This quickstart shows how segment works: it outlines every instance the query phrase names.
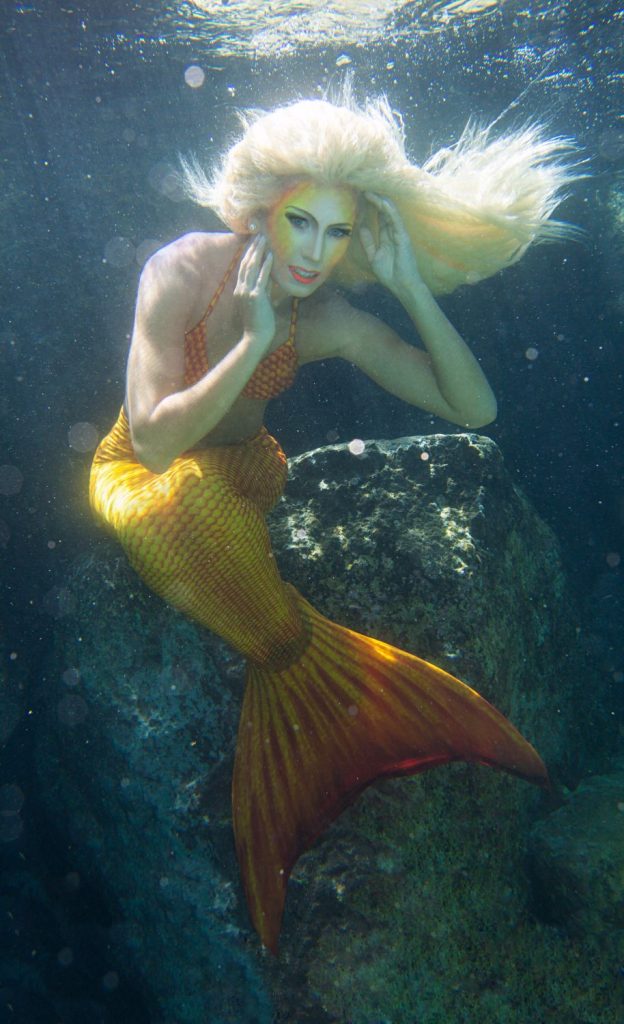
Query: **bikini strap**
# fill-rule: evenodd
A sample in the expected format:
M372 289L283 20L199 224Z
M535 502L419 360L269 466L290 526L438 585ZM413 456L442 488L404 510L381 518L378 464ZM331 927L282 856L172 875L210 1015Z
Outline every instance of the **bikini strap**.
M216 305L247 243L245 242L238 247L232 259L229 264L221 281L211 299L202 317L195 327L191 329L194 331L208 319Z
M290 325L288 338L285 344L290 345L294 345L297 323L298 312L299 298L294 298L292 303Z

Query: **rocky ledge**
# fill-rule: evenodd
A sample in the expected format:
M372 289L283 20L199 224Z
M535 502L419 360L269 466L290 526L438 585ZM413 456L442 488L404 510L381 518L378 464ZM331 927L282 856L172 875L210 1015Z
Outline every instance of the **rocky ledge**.
M73 595L72 613L59 620L53 679L38 712L38 781L51 820L70 837L69 861L75 876L97 881L111 909L110 942L131 981L141 986L154 1024L239 1024L267 1022L432 1024L441 1020L485 1024L524 1020L611 1022L620 1005L608 964L586 959L579 977L579 949L557 927L537 919L526 861L529 830L537 818L552 810L547 796L517 780L480 767L457 765L371 787L300 862L291 880L278 960L265 953L250 929L236 867L230 824L229 787L242 684L243 662L219 640L188 622L141 586L114 543L102 537L63 583ZM288 491L270 518L275 550L283 575L330 618L426 657L467 681L505 712L539 749L555 780L576 783L599 702L579 646L576 617L569 603L556 540L512 482L494 443L476 435L439 435L365 444L359 455L346 445L323 448L292 460Z

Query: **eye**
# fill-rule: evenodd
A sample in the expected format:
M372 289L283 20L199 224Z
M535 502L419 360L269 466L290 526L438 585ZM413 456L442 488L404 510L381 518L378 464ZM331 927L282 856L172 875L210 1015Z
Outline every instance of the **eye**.
M291 224L297 229L301 229L307 226L307 219L302 216L291 213L287 213L286 217Z
M342 227L329 228L329 235L334 238L345 238L351 237L352 231L350 228Z

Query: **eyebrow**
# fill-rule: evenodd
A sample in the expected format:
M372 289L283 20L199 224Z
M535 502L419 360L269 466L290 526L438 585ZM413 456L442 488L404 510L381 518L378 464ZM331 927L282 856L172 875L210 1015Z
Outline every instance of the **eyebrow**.
M316 223L318 224L318 222L311 212L301 208L291 205L286 207L286 212L290 211L301 214L312 219ZM333 227L342 227L353 228L353 222L335 222L328 226Z

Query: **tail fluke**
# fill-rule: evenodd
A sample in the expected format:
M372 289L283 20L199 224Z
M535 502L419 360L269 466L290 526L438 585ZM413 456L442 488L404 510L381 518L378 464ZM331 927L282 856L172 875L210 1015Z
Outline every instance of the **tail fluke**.
M437 667L392 646L335 625L298 596L301 615L311 640L300 659L281 671L250 663L239 729L233 785L233 813L236 847L251 917L263 943L276 953L288 877L297 859L359 793L377 778L412 774L455 760L476 762L506 770L537 784L547 784L546 768L537 753L504 716L469 687Z

